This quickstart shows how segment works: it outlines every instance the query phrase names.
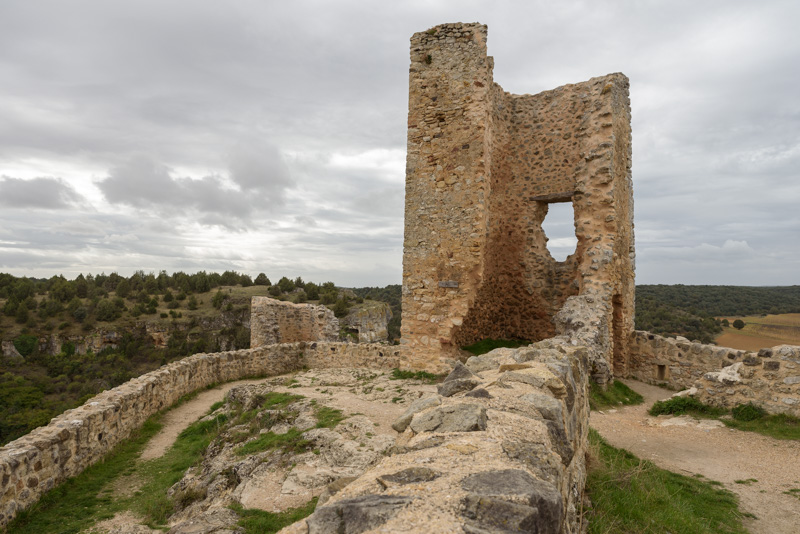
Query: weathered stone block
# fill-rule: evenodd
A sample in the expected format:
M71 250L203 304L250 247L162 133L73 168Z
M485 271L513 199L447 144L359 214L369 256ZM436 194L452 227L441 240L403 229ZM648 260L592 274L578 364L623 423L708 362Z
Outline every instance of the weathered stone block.
M486 409L482 405L470 404L454 404L456 405L443 406L422 414L415 415L409 426L414 433L429 432L468 432L485 430L487 421Z

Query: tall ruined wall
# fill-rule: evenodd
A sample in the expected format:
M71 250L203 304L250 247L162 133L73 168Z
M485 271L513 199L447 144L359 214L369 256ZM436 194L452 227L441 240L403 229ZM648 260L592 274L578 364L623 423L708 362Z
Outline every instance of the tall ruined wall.
M134 379L94 397L78 408L66 411L48 424L0 448L0 528L7 524L18 512L36 502L43 493L98 461L155 413L170 406L182 396L213 384L249 377L284 374L304 368L361 367L388 369L399 366L401 361L399 349L376 344L300 343L264 346L252 349L191 356Z
M251 301L250 327L251 331L251 348L278 343L290 343L302 341L337 341L339 336L339 322L331 310L324 306L308 304L296 304L267 297L255 296Z
M691 390L691 395L702 402L726 408L732 408L738 404L753 403L763 408L770 413L785 413L800 417L800 346L781 345L755 352L690 342L682 339L667 338L646 332L636 331L631 344L631 355L629 375L646 382L658 384L666 383L677 389Z
M486 56L486 27L479 24L446 24L412 36L411 55L403 287L403 343L414 351L412 366L435 367L440 357L455 354L455 348L489 337L539 340L555 335L554 316L568 298L591 289L596 298L608 301L608 359L624 375L628 335L633 329L633 267L632 192L630 176L630 118L627 77L618 73L534 95L511 95L492 81L493 59ZM553 202L570 202L574 206L577 249L565 262L555 261L548 252L542 222Z

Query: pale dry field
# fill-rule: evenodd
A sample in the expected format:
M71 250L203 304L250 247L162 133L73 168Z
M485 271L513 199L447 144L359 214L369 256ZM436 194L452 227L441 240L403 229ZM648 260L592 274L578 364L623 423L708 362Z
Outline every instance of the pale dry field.
M724 328L723 332L714 341L719 345L744 350L756 350L783 344L800 345L800 314L787 314L759 316L741 316L725 317L732 324L734 320L739 319L745 322L745 327L741 330L737 330L732 327Z

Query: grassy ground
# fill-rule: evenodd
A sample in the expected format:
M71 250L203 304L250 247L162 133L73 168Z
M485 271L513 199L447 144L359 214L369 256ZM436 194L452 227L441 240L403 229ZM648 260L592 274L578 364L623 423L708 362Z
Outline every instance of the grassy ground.
M245 509L240 506L232 506L231 508L239 514L241 518L238 524L245 529L245 534L273 534L285 527L310 515L314 511L317 501L317 497L315 497L305 505L297 508L292 508L279 513L273 513L255 509Z
M615 381L608 385L605 390L593 381L590 380L590 390L589 401L591 410L597 410L609 408L613 408L624 405L637 405L644 402L644 398L639 394L620 381Z
M131 510L143 517L153 528L164 525L166 519L174 510L175 504L166 494L167 489L180 479L187 468L200 460L209 443L217 434L226 417L222 415L210 421L194 423L181 433L175 443L164 456L147 462L138 462L138 457L148 442L161 428L163 412L152 417L127 440L119 445L101 461L47 493L33 506L21 512L8 528L8 532L24 534L56 533L63 534L80 533L97 522L113 517L118 511ZM131 494L123 497L115 496L115 484L122 480L140 487ZM183 398L169 409L175 408L195 396L196 392Z
M770 415L750 405L740 405L731 410L706 405L690 397L678 397L663 401L657 401L649 411L650 415L660 415L664 414L679 415L687 414L699 418L712 418L721 420L726 426L740 430L759 433L776 439L793 440L800 440L800 418L798 418L783 414Z
M742 526L736 496L713 483L676 474L659 468L650 462L641 460L623 449L617 449L609 445L594 431L590 429L590 457L586 490L592 502L592 508L583 515L589 524L588 533L593 534L618 534L709 533L747 533Z
M745 327L740 331L731 327L723 327L723 331L714 341L719 345L744 350L756 350L782 344L800 345L800 314L795 313L791 314L785 314L758 316L747 316L725 317L732 325L734 320L740 319L745 323Z

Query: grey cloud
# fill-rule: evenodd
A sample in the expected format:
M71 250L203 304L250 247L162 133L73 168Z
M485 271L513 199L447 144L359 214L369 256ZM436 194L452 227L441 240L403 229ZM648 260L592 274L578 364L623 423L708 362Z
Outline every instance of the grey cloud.
M266 194L270 202L282 203L285 190L293 186L294 182L278 148L271 144L265 143L251 143L247 144L241 144L234 149L229 157L229 167L231 178L245 193L254 190Z
M26 180L2 175L0 179L0 205L12 208L37 208L54 210L71 208L83 201L83 197L75 191L73 187L62 179L43 177Z

